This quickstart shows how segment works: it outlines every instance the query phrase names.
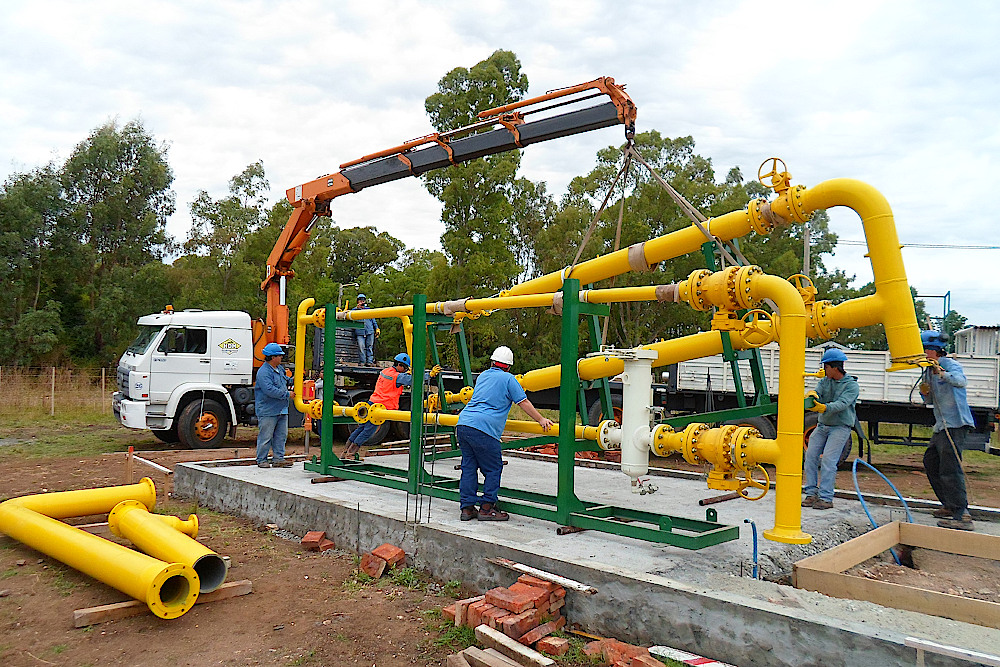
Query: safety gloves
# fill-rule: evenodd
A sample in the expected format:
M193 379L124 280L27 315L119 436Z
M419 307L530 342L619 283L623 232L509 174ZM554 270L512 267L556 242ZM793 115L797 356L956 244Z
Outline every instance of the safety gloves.
M807 399L812 398L814 403L812 407L807 408L808 411L819 413L824 413L826 410L826 405L818 401L818 395L815 391L811 391L806 394L805 398Z
M429 376L432 378L436 377L441 371L441 369L440 365L436 365L431 368L429 372Z

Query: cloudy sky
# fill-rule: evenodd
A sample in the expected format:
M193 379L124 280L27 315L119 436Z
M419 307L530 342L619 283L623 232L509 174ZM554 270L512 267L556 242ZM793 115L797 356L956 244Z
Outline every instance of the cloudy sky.
M534 95L608 74L626 84L639 109L638 131L655 129L668 136L694 136L698 153L712 159L719 179L734 165L750 178L768 156L783 157L796 182L809 186L834 177L859 178L880 190L892 204L902 244L909 278L921 295L951 294L951 305L975 324L1000 324L1000 250L967 246L998 246L995 202L1000 162L1000 3L981 1L708 2L591 0L512 2L338 0L141 2L17 0L0 4L0 178L66 159L76 144L110 118L123 123L136 118L169 149L178 209L168 231L182 240L189 229L188 206L200 189L222 198L230 178L258 159L263 160L275 202L289 188L338 169L339 164L431 131L422 106L442 75L456 66L471 66L502 47L518 54ZM333 216L340 226L376 225L412 246L438 247L440 206L413 178L336 199ZM550 193L561 194L571 177L590 171L597 149L622 141L622 128L616 127L527 148L521 175L548 183ZM868 282L872 275L863 246L843 243L830 263ZM832 227L844 242L864 240L859 219L852 211L833 209ZM939 313L943 300L930 298L929 311Z

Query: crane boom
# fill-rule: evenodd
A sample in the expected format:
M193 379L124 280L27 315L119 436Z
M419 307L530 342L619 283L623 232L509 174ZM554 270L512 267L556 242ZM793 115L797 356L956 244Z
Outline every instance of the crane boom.
M637 109L624 90L609 77L602 77L595 80L482 112L479 122L449 131L431 134L341 165L341 170L287 190L286 196L294 208L267 261L266 274L261 284L267 298L267 315L263 335L255 336L255 349L269 342L289 344L288 308L285 302L285 281L294 275L291 264L308 242L312 227L320 216L330 216L330 202L336 197L406 177L547 141L624 123L628 137L634 132ZM529 115L604 95L611 99L607 102L531 121L524 120ZM540 106L557 99L552 105Z

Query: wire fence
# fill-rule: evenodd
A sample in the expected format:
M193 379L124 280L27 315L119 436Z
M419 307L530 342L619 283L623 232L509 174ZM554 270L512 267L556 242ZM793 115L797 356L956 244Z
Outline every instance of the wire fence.
M0 415L46 414L55 415L61 412L92 411L109 414L111 410L111 396L116 387L116 368L82 369L48 367L34 368L17 368L0 366L0 386L4 397L0 404Z

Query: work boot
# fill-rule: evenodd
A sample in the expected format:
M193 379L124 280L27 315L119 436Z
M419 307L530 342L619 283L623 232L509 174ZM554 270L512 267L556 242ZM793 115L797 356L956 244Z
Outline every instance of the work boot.
M803 507L813 507L818 500L819 500L818 496L812 495L808 495L802 500L801 505Z
M962 520L950 519L943 519L938 521L937 524L939 527L951 529L955 530L972 531L974 530L974 524L970 515L963 515Z
M953 517L954 513L952 509L943 506L932 511L932 516L936 518L943 519L948 519Z
M270 468L271 464L267 461L265 461L257 463L258 468Z
M491 503L483 503L480 508L478 515L478 520L483 521L507 521L509 517L508 513L502 511L496 508L495 504Z
M812 505L813 509L821 510L825 510L833 508L833 501L827 501L817 498Z
M293 466L293 462L285 460L274 460L270 467L277 468L289 468Z
M474 506L465 507L461 509L461 513L460 520L463 521L475 520L478 516L478 509Z
M344 452L344 455L348 456L352 456L357 453L360 449L360 445L354 442L350 442Z

